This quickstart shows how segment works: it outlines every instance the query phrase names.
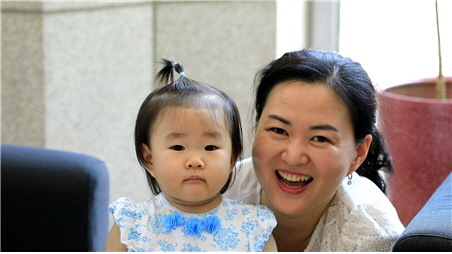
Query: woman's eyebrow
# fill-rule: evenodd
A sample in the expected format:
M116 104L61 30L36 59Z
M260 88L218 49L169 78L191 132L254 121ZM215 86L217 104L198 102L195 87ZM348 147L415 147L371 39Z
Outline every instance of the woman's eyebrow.
M272 114L272 115L267 116L272 119L277 120L281 122L286 125L290 125L288 126L292 125L290 121L282 117L275 115Z
M327 124L322 124L320 125L311 126L310 129L312 130L326 130L338 132L338 129L331 125ZM292 125L292 123L288 120L280 116L273 114L268 116L269 118L280 121L281 122L286 125Z
M327 130L332 131L339 132L338 129L331 125L325 124L324 125L320 125L312 126L309 128L312 130Z
M312 130L327 130L332 131L339 132L338 129L331 125L327 124L320 124L322 125L318 125L312 126L309 128ZM284 118L277 115L273 115L273 114L268 116L269 118L280 121L281 122L286 125L292 125L292 123L288 120Z

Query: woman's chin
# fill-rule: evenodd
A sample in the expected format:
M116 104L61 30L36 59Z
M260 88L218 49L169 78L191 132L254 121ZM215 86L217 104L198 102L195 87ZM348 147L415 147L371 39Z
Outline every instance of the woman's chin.
M261 196L261 204L265 205L271 209L276 214L280 213L289 216L295 216L301 214L306 209L302 206L307 202L302 201L302 197L298 195L288 194L287 192L280 190L271 190L268 192L273 194L267 195L265 194Z

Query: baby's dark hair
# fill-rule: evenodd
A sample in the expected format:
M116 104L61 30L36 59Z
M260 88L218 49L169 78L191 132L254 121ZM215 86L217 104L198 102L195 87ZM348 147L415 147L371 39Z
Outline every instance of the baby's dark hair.
M231 164L241 159L243 147L242 138L242 130L239 112L235 103L231 97L222 91L208 84L195 81L186 77L184 72L184 68L182 64L168 59L162 59L164 66L157 74L156 81L158 88L149 94L142 104L139 110L136 121L135 130L135 147L137 159L144 170L147 177L148 183L154 195L160 194L161 190L156 180L146 169L146 161L143 155L143 150L142 143L150 147L150 140L153 127L158 118L167 107L198 108L207 109L215 121L223 120L222 118L218 118L218 112L223 112L224 118L232 143L232 153ZM235 169L230 174L226 183L220 191L221 194L225 192L233 182L235 178ZM174 70L179 74L179 78L174 81Z

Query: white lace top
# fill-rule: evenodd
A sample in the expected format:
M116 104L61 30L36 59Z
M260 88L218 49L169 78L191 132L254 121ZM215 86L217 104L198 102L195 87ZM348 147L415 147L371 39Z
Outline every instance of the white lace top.
M305 251L322 252L362 252L391 251L392 246L403 231L404 227L400 221L394 207L380 189L372 182L364 177L360 177L357 173L353 173L352 185L347 184L348 178L345 179L322 216L314 231L310 241ZM223 195L236 200L241 200L251 204L259 204L261 187L254 173L251 157L243 161L233 186Z
M189 251L193 252L208 251L261 251L277 223L272 212L264 206L257 206L231 200L224 197L220 205L208 212L200 214L186 213L172 206L162 193L138 204L126 198L122 198L110 205L109 209L113 216L114 222L120 227L120 240L129 251L173 251L182 252Z

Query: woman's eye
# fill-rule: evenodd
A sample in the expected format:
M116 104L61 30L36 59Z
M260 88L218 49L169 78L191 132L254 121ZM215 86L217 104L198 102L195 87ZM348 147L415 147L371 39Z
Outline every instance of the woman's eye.
M317 142L329 142L329 139L325 138L327 137L320 136L316 136L312 138L314 139L313 140Z
M176 151L182 151L186 149L182 146L180 145L175 145L170 148Z
M217 149L218 149L218 147L213 145L209 145L205 147L205 150L208 151L213 151Z
M278 128L271 128L270 130L278 134L285 135L287 135L287 133L284 129Z

